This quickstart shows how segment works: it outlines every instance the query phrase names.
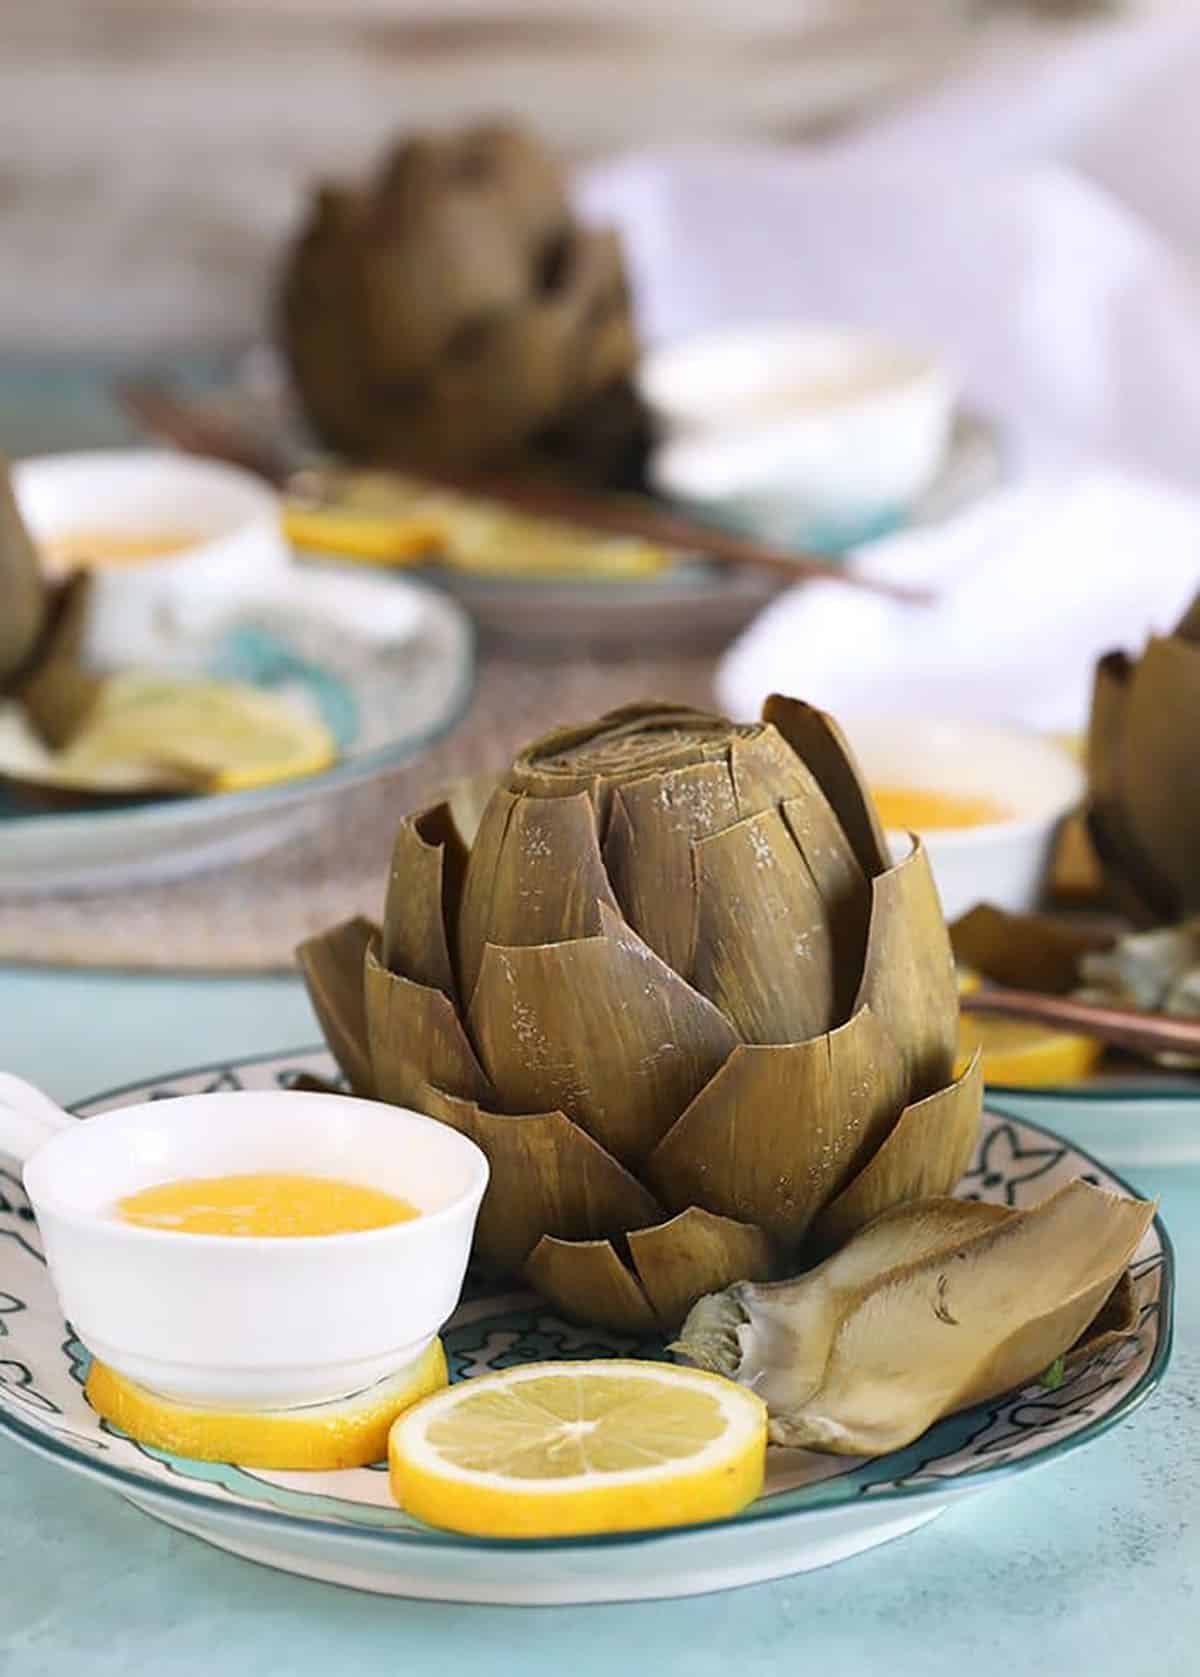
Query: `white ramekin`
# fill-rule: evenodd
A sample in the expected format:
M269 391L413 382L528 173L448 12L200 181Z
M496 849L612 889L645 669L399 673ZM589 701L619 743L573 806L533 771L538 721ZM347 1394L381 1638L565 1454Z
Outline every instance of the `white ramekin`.
M0 1075L0 1144L25 1159L24 1178L62 1310L87 1348L120 1373L171 1399L207 1407L284 1408L329 1401L391 1376L419 1357L456 1307L489 1168L480 1149L446 1125L393 1106L338 1095L290 1091L211 1093L140 1104L78 1122L19 1079ZM366 1232L319 1237L258 1238L188 1235L124 1224L111 1211L122 1196L166 1180L260 1171L302 1172L359 1181L397 1194L419 1207L421 1217Z
M291 557L282 531L279 498L267 483L233 466L166 451L129 449L44 456L20 461L12 471L18 505L36 543L83 531L154 535L166 531L197 536L196 544L179 553L118 566L96 566L85 648L86 659L99 669L152 661L183 634L203 631L239 599L268 589L286 572Z
M639 386L663 438L650 463L651 480L661 493L780 540L866 532L881 521L901 517L931 484L946 456L957 393L949 368L933 355L859 331L782 325L703 333L648 352L639 371Z
M845 730L868 782L989 798L1012 813L1008 819L962 829L926 829L922 833L947 920L952 921L982 901L1016 913L1035 908L1047 873L1060 821L1082 800L1085 779L1078 763L1065 749L1034 732L973 722L899 717L842 719ZM891 835L897 855L908 853L908 835Z

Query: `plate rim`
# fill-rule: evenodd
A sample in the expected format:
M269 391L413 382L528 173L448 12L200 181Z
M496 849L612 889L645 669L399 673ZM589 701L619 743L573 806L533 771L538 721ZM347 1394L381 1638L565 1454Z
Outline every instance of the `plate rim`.
M248 1522L265 1530L286 1530L355 1547L458 1550L483 1554L576 1554L665 1542L706 1534L753 1530L769 1522L804 1522L858 1504L875 1508L935 1497L944 1502L1037 1469L1092 1444L1129 1417L1159 1388L1170 1363L1174 1342L1175 1248L1160 1212L1152 1219L1162 1256L1156 1342L1150 1362L1134 1386L1110 1411L1070 1436L1014 1461L987 1463L958 1479L889 1484L857 1490L843 1497L805 1507L772 1509L769 1500L761 1511L706 1523L568 1538L480 1538L430 1528L370 1527L220 1498L185 1481L158 1480L84 1454L76 1447L24 1423L8 1409L0 1408L0 1432L36 1453L135 1501L139 1493ZM161 1073L162 1082L329 1052L325 1042L227 1058ZM985 1106L993 1116L1026 1126L1095 1167L1133 1197L1142 1198L1124 1178L1085 1148L1036 1120ZM82 1119L86 1109L151 1086L157 1080L143 1077L71 1103L70 1111Z
M154 798L142 803L114 807L6 815L0 822L0 833L52 838L56 830L79 833L84 822L108 829L123 827L141 832L160 829L185 831L214 821L237 820L255 813L273 813L358 785L401 765L445 736L463 720L474 696L478 680L479 635L476 624L463 603L422 578L405 578L405 583L429 597L449 621L453 617L461 643L454 684L444 711L431 728L377 747L357 757L341 759L324 771L267 786L179 798Z

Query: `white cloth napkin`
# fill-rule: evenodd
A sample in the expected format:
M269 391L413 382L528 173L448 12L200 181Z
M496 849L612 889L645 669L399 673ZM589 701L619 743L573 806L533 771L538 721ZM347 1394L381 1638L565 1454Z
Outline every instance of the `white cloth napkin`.
M642 157L595 169L579 185L585 211L617 221L627 240L643 326L656 339L732 322L805 318L877 328L936 348L960 373L966 400L1001 425L1012 486L947 526L894 539L855 560L862 569L936 588L935 608L904 607L836 586L814 586L782 597L729 653L718 682L726 706L748 716L773 687L799 693L844 714L881 710L1013 720L1064 730L1084 725L1094 658L1173 623L1200 583L1200 173L1195 169L1200 32L1195 4L1160 0L1158 13L1085 31L1031 31L1010 39L963 81L818 152L725 148Z
M944 527L894 537L857 557L855 568L871 576L927 585L938 596L933 606L898 603L831 583L809 585L781 595L731 649L718 672L718 694L724 706L737 716L753 716L773 689L797 694L843 717L888 714L1013 722L1066 733L1084 728L1089 706L1095 659L1113 647L1139 648L1149 631L1172 628L1200 585L1200 497L1113 471L1094 469L1068 475L1041 477L991 497Z

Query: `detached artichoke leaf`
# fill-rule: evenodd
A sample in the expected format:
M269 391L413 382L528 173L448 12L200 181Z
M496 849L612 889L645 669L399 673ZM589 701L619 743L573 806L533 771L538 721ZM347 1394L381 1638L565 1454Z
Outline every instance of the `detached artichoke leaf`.
M1009 1208L979 1201L935 1199L906 1205L884 1214L824 1263L797 1278L760 1286L744 1282L701 1300L694 1307L673 1350L699 1366L755 1385L774 1414L787 1415L805 1404L821 1384L835 1338L844 1317L881 1277L940 1255L945 1256L1017 1215Z
M1077 987L1082 957L1112 947L1112 934L1083 927L1038 914L1013 914L985 903L977 905L950 927L951 944L957 961L999 984L1063 995Z
M459 952L462 995L468 1002L475 990L485 944L535 946L591 937L600 931L598 904L617 905L601 858L594 811L586 792L555 798L522 797L498 787L489 804L467 864L459 922Z
M1124 720L1118 752L1118 785L1131 835L1141 853L1153 859L1154 869L1171 888L1176 918L1200 910L1200 781L1195 772L1195 719L1200 713L1200 645L1176 638L1153 638L1129 677Z
M683 1332L681 1346L728 1362L733 1343L736 1379L754 1386L771 1409L770 1436L777 1442L851 1455L877 1455L909 1445L939 1417L1031 1382L1076 1344L1111 1295L1153 1218L1155 1205L1106 1192L1078 1179L1032 1209L992 1218L971 1235L960 1201L930 1201L898 1211L865 1231L826 1264L785 1288L739 1288L697 1306ZM913 1218L930 1224L927 1250L914 1256Z
M779 1271L779 1254L762 1229L720 1216L693 1206L668 1221L629 1232L628 1245L634 1268L663 1331L677 1330L698 1294L721 1290L739 1279L766 1281Z
M876 1017L864 1007L845 1025L822 1037L785 1046L739 1046L669 1131L648 1161L647 1177L665 1203L679 1211L693 1204L763 1228L774 1240L798 1245L821 1209L884 1144L904 1105L904 1085L900 1060Z
M865 875L870 879L891 867L891 856L886 837L865 779L837 722L830 715L800 700L773 693L763 706L763 720L772 724L812 772L844 830Z
M694 933L692 843L732 826L740 816L727 765L717 762L703 762L631 782L613 795L603 860L627 920L655 952L676 971L687 972Z
M834 954L826 906L786 821L774 810L760 813L694 845L695 933L688 973L694 987L716 1004L744 1040L758 1044L791 1044L820 1034L832 1024L834 1007Z
M873 879L871 917L863 976L855 1006L868 1005L881 1021L901 1055L910 1099L918 1099L943 1087L949 1079L956 1055L958 1010L957 977L949 938L927 855L919 839L915 839L909 856Z
M1098 1313L1064 1357L1065 1371L1071 1372L1108 1350L1135 1337L1138 1331L1140 1314L1137 1294L1131 1270L1125 1269Z
M569 1242L619 1234L629 1228L656 1222L662 1210L645 1187L560 1111L514 1116L491 1113L472 1101L457 1098L427 1086L416 1100L420 1110L440 1119L476 1143L487 1157L492 1175L477 1224L476 1247L488 1262L506 1273L518 1273L541 1236L547 1233Z
M566 1242L545 1234L530 1256L524 1271L531 1285L568 1318L583 1321L618 1332L642 1335L654 1334L658 1326L656 1315L640 1283L624 1264L610 1241Z
M378 935L378 928L364 917L355 917L301 943L295 952L309 996L327 1043L354 1094L369 1098L376 1093L371 1061L364 986L364 968L367 949Z
M623 1164L635 1168L656 1145L666 1128L731 1053L738 1039L721 1013L662 962L612 909L598 905L603 936L534 947L486 947L470 1010L471 1031L492 1081L510 1106L526 1111L561 1110Z
M448 929L456 924L468 853L448 804L442 803L402 822L394 843L382 934L382 961L388 969L456 999L457 989L451 957Z
M891 1132L847 1187L827 1205L810 1230L813 1243L824 1250L836 1247L887 1210L906 1202L949 1193L957 1185L971 1160L979 1130L983 1092L982 1056L978 1048L967 1068L955 1082L904 1109Z
M492 1089L451 1001L441 990L428 987L386 969L380 957L380 941L376 936L366 948L363 971L367 1032L376 1097L393 1104L413 1107L425 1085L431 1085L467 1099L490 1099Z

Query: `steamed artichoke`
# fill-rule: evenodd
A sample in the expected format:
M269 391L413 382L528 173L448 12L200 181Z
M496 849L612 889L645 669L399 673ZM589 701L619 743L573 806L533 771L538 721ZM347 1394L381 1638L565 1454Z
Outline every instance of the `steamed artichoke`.
M328 446L352 459L454 470L540 467L602 484L637 481L646 444L646 420L631 383L638 349L621 249L615 232L581 226L570 208L563 171L538 143L520 130L491 124L450 136L410 138L396 146L374 178L360 186L326 186L315 198L308 223L286 256L280 296L280 335L296 388L313 428Z
M1172 635L1152 637L1138 660L1116 651L1103 657L1096 668L1088 742L1089 830L1107 882L1120 905L1140 924L1173 924L1200 911L1200 754L1197 750L1195 720L1200 702L1200 595Z
M356 1092L419 1109L470 1135L488 1155L493 1173L476 1236L480 1255L506 1272L520 1272L568 1315L628 1331L675 1328L698 1297L742 1278L767 1279L797 1248L830 1249L890 1206L952 1189L969 1160L978 1122L982 1087L977 1064L953 1082L958 1002L950 946L926 857L919 845L893 866L874 810L835 723L806 704L773 697L760 724L742 726L680 706L640 704L543 738L521 753L487 803L470 847L444 804L409 817L398 833L382 931L355 920L301 946L300 959L331 1047Z

